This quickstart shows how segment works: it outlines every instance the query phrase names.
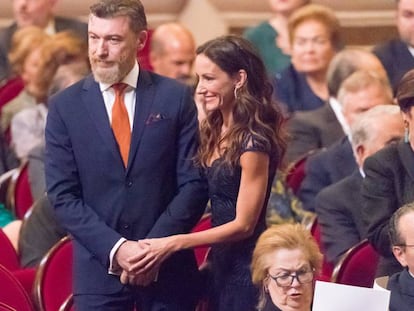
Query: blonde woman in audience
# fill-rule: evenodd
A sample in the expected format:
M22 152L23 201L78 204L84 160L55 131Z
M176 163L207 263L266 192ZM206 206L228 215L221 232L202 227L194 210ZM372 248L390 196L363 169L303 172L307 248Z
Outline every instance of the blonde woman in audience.
M328 98L328 88L326 78L327 71L331 60L342 47L342 42L340 36L340 26L339 21L333 10L321 5L313 4L309 4L299 9L292 14L289 20L288 26L291 49L292 64L281 73L276 75L275 86L275 92L276 96L281 102L285 108L288 115L299 110L312 110L324 105Z
M13 0L7 2L11 3L13 15L13 21L7 26L0 28L0 81L9 77L9 61L7 55L10 50L13 35L21 29L31 26L35 26L40 28L45 33L52 35L61 31L70 30L74 32L86 42L87 36L87 26L84 22L71 18L55 16L55 7L58 2L57 0L39 0L31 1Z
M314 280L320 271L322 264L322 256L315 241L308 230L307 230L299 224L284 224L272 226L268 229L260 236L254 249L251 267L253 283L261 289L261 294L258 306L258 311L290 311L294 310L301 311L310 311L313 297L314 287Z
M38 47L44 42L51 38L41 28L34 26L30 26L17 30L14 35L12 41L12 46L9 54L9 58L12 70L14 76L20 76L23 81L23 84L27 85L32 78L33 67L27 57ZM29 90L24 88L15 98L4 104L1 111L1 127L3 131L8 130L13 115L24 108L34 106L36 105L36 100L35 96L31 94Z
M35 98L36 104L32 106L24 108L13 116L11 123L11 145L19 159L25 159L32 148L44 141L44 132L46 123L47 109L47 100L49 88L56 71L60 65L79 59L86 60L86 47L82 40L77 36L70 32L60 32L44 42L33 50L26 59L24 73L30 76L25 86L25 90ZM85 60L85 67L88 67Z
M244 33L243 36L251 42L258 50L265 64L266 69L270 75L280 72L290 64L290 45L288 33L288 18L295 10L310 2L310 0L270 0L268 2L273 15L269 18L271 19L262 22L258 25L247 29Z

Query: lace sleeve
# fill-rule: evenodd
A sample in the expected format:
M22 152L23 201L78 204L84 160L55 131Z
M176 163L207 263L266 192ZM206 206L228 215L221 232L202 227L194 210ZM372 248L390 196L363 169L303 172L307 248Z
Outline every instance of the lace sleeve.
M257 151L266 153L270 155L271 155L272 152L270 144L266 139L253 135L249 135L246 139L245 143L244 143L242 148L241 153L242 154L247 151Z

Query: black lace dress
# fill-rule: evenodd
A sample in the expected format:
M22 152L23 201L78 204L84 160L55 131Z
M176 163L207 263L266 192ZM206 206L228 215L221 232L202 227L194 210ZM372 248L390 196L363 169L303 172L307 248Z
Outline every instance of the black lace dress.
M249 139L240 153L240 155L247 151L258 151L267 153L270 157L269 174L269 179L267 188L266 199L253 235L247 239L236 242L223 243L212 246L209 259L211 265L210 296L211 310L218 311L245 311L256 310L256 306L258 301L258 289L252 284L250 270L250 266L252 254L255 244L259 236L266 228L266 223L265 219L266 211L266 207L277 165L277 157L276 152L270 150L270 148L254 139ZM219 158L213 162L211 166L206 169L205 173L208 180L210 200L211 200L212 223L213 227L224 224L234 219L236 214L236 204L241 178L241 168L239 165L233 168L223 164L223 159Z

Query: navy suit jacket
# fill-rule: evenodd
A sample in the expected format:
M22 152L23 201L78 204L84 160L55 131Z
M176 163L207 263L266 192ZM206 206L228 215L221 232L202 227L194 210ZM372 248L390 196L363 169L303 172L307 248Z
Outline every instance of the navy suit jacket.
M18 28L16 23L11 24L11 25L0 30L0 81L5 78L9 76L10 72L8 57L9 52L11 47L11 43L13 35L17 30ZM87 42L87 24L78 20L62 17L55 17L55 27L57 32L68 30L72 30Z
M414 310L414 278L410 274L406 268L402 271L391 276L388 282L387 287L391 292L390 300L390 304L389 311L410 311Z
M327 102L324 106L310 111L296 111L287 123L287 130L290 137L287 150L285 155L287 163L289 163L296 160L308 152L312 150L328 147L345 135L341 126L329 102Z
M357 168L357 164L354 157L351 144L346 136L339 141L329 147L314 155L310 156L305 165L305 176L298 193L299 198L302 202L306 210L314 211L315 197L322 189L352 174Z
M395 92L400 80L405 73L410 70L414 68L414 58L410 52L409 52L407 44L398 39L395 39L382 44L375 47L373 51L375 55L379 58L383 65L386 71L391 84L394 91Z
M57 217L66 230L74 237L74 293L114 293L122 289L119 277L108 274L110 250L121 237L132 240L173 235L190 231L203 213L207 199L207 186L193 162L198 140L198 127L196 107L193 101L190 89L173 80L140 70L136 93L136 103L128 165L125 170L110 124L98 83L90 76L53 97L50 102L46 131L46 179L49 198L54 206ZM172 255L162 266L159 274L158 285L170 283L190 284L188 278L198 270L193 253L189 250Z
M389 219L396 210L403 205L414 201L414 153L409 144L401 142L386 147L369 157L364 162L364 169L366 176L363 181L362 190L362 194L364 199L362 212L367 229L367 238L374 247L382 256L377 273L378 276L386 275L390 275L402 269L392 253L391 246L388 234L389 228Z
M315 209L321 229L321 236L324 247L324 251L329 262L336 264L342 255L350 248L361 241L366 237L366 230L361 213L362 205L362 201L361 189L363 177L358 169L354 173L320 191L315 200Z

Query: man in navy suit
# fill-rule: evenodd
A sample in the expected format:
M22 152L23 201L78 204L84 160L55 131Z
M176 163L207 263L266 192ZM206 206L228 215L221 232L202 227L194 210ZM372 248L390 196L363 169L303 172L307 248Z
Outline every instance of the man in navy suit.
M351 128L352 147L356 161L359 169L343 179L323 189L316 197L315 209L321 229L321 238L326 257L329 262L336 264L344 253L350 248L366 237L366 227L363 221L362 212L363 197L361 193L362 181L364 173L362 168L364 160L388 144L399 141L403 137L404 131L404 126L399 107L395 105L378 105L361 114L353 124Z
M397 0L397 13L396 11L397 19L397 27L399 35L399 39L393 39L384 43L375 46L373 52L376 54L383 64L387 72L387 74L394 91L395 92L399 82L403 75L409 70L414 68L414 2L411 0Z
M11 74L8 56L12 43L12 38L17 29L29 26L36 26L42 28L46 33L51 34L66 30L70 30L74 32L86 41L87 39L87 25L83 22L73 19L64 17L54 16L53 11L57 0L42 0L30 1L12 0L12 4L14 17L14 22L5 28L0 29L0 81L6 78Z
M404 271L398 272L391 276L386 287L391 291L389 311L411 311L414 307L414 256L413 248L414 238L414 227L412 226L414 219L414 203L407 203L395 211L390 221L389 234L392 246L392 250L394 255L404 269Z
M145 10L139 0L101 0L90 8L88 29L89 37L89 56L93 74L68 88L51 99L46 130L46 178L48 194L58 219L66 230L74 237L74 299L76 310L133 310L134 306L140 310L195 310L198 272L193 251L184 251L170 257L160 266L143 275L134 274L131 267L135 263L129 259L143 257L152 250L138 241L142 239L167 236L190 231L202 214L207 200L206 185L193 161L198 141L198 128L196 108L189 88L174 80L141 70L136 61L136 51L142 49L147 38ZM126 153L124 143L120 143L114 124L119 115L113 108L120 105L118 90L119 83L125 85L123 109L128 116L123 125L128 124L131 138Z
M350 175L357 168L357 164L354 158L349 136L345 136L343 139L332 145L328 148L312 156L307 160L305 168L305 176L298 193L299 198L302 202L306 210L314 211L315 198L319 191L328 186ZM355 72L343 82L338 93L338 101L341 103L343 112L348 126L352 126L354 119L361 113L377 105L386 104L393 104L392 91L389 85L388 81L384 81L383 77L375 72L361 70Z

